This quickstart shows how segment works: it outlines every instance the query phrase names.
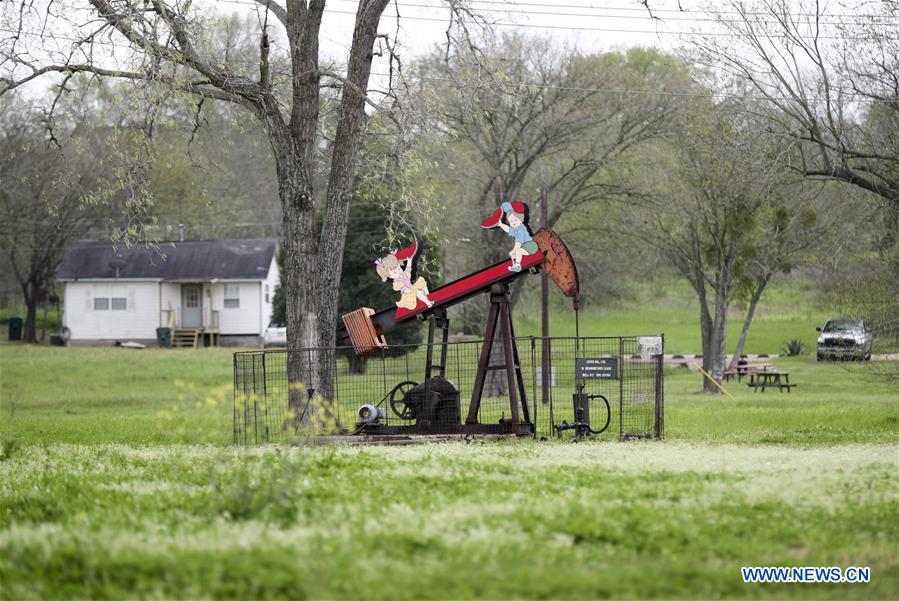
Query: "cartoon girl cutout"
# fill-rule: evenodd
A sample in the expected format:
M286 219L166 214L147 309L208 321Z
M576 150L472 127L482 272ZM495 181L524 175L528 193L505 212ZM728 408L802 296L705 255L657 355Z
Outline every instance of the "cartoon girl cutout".
M482 223L482 227L487 228L499 227L515 240L513 248L509 253L512 263L507 269L513 272L521 272L521 263L522 257L536 253L538 249L538 245L533 239L528 223L529 217L527 204L520 202L505 202L490 217Z
M397 307L409 310L415 310L420 299L429 308L435 303L429 298L429 292L427 283L423 277L419 277L412 282L414 262L416 258L418 247L417 242L411 246L396 252L392 252L384 257L375 261L376 270L382 281L386 282L388 278L392 280L392 288L401 293L400 300L395 303Z

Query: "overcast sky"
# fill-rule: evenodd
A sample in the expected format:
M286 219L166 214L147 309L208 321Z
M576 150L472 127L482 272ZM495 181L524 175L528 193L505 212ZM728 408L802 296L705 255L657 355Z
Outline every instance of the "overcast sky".
M496 32L517 31L530 35L548 37L560 45L574 46L584 51L598 51L643 46L672 50L685 44L685 33L699 30L713 35L722 33L714 22L715 17L735 18L727 1L705 0L655 0L649 0L650 11L637 0L467 0L468 4L493 25ZM380 31L397 41L399 51L406 61L446 42L445 33L449 19L449 9L439 0L392 0L381 20ZM321 63L345 64L358 0L328 0L321 32ZM61 14L50 28L43 28L39 21L28 24L33 34L27 38L34 55L71 46L73 37L85 32L73 30L70 23L90 21L76 10L68 11L58 10L62 6L88 6L80 0L53 4ZM194 0L194 6L223 16L233 14L262 17L265 11L252 0ZM870 11L871 3L864 0L846 0L821 3L831 22L852 19L857 10ZM97 52L109 52L108 60L113 62L130 52L125 39L115 36L96 48ZM0 0L0 27L11 28L18 19L18 2ZM381 87L378 74L387 72L386 60L375 60L373 88ZM28 89L32 96L42 94L54 79L45 78ZM281 34L275 45L283 49L287 46L280 26L271 29ZM37 0L34 10L41 20L46 13ZM796 11L801 11L801 0L796 0ZM38 37L40 30L53 37Z
M584 51L600 51L643 45L672 51L683 42L682 33L697 29L712 30L714 14L701 10L699 1L683 0L680 11L676 0L650 0L651 12L636 0L468 0L470 6L498 32L516 32L549 38L558 44L578 48ZM397 41L399 51L404 60L426 53L445 44L450 14L447 4L437 0L392 0L382 18L379 30ZM345 64L358 0L328 0L321 32L321 63ZM251 0L200 0L208 3L223 15L233 13L264 16L264 11ZM375 60L371 85L373 89L384 87L388 66L385 60ZM709 10L727 10L725 2Z
M497 32L514 31L550 38L561 44L572 45L588 51L596 51L640 45L671 49L678 45L679 37L676 33L709 24L710 15L699 11L697 3L682 3L689 12L678 12L676 0L651 0L652 16L637 0L474 0L470 5L486 20L494 24ZM401 0L391 2L381 20L380 31L398 40L402 53L407 56L421 55L446 42L445 34L449 20L449 11L446 4L436 0ZM342 64L345 60L352 31L357 0L328 0L321 36L322 55ZM216 2L217 10L225 13L236 12L256 13L257 9L240 0Z

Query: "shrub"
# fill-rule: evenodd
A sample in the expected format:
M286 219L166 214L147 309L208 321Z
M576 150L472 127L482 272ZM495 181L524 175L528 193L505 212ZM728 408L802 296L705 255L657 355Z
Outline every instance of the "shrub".
M801 340L797 339L790 339L786 344L783 351L787 356L798 356L804 354L805 348Z
M17 451L19 448L19 443L17 439L13 438L5 438L0 441L0 462L9 460Z

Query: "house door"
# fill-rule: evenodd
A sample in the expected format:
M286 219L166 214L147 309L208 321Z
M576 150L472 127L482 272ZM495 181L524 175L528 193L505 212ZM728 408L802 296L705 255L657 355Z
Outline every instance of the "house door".
M182 308L182 312L181 327L188 328L197 328L202 327L202 285L198 284L184 284L181 286Z

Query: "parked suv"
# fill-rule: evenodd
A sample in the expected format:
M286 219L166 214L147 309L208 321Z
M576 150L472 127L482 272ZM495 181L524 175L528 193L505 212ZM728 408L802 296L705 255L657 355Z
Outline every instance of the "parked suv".
M866 324L861 320L841 318L828 320L823 328L815 328L821 333L817 340L817 359L820 361L828 359L870 359L872 350L873 338Z

